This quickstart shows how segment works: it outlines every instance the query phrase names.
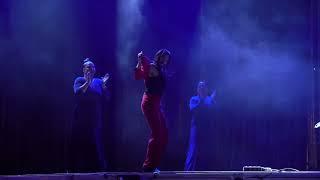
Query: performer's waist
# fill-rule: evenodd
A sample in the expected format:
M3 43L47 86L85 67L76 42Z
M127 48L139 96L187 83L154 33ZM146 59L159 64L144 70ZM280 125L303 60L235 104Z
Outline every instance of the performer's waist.
M163 90L159 90L151 89L146 88L145 90L145 94L150 95L155 95L162 96L163 92Z

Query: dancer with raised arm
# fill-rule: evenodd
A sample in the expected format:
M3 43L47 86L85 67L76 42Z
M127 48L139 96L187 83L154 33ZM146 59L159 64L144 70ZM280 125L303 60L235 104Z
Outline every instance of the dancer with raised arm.
M161 49L156 53L154 61L150 61L141 51L138 55L138 61L137 65L135 69L135 80L144 80L145 86L145 90L144 94L142 98L141 107L143 113L151 131L151 136L149 140L147 149L146 158L143 164L143 172L154 172L158 171L157 167L159 166L161 158L164 153L167 144L168 138L168 133L165 120L160 104L161 98L165 89L166 83L164 69L168 64L170 60L170 52L165 49Z

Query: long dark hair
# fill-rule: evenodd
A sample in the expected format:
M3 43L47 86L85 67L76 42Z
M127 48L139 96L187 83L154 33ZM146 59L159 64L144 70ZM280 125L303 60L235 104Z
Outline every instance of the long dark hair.
M166 49L160 49L155 55L155 64L160 65L159 62L160 64L160 58L167 55L169 56L169 59L168 64L170 63L171 59L171 55L170 51L169 51Z

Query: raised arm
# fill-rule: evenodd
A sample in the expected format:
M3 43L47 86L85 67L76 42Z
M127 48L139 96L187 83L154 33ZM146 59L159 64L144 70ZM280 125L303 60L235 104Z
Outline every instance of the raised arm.
M189 105L190 111L193 112L198 108L201 102L200 103L200 99L193 97L190 99Z
M142 67L137 65L137 67L135 67L134 72L134 76L135 80L139 80L144 79L144 73L141 68Z
M190 110L193 113L197 113L200 109L207 108L205 109L210 108L210 110L213 106L215 102L213 101L215 100L210 97L212 96L207 96L206 98L202 98L202 99L196 97L192 97L190 100L189 106Z
M110 100L111 96L110 91L110 76L107 72L104 77L102 79L102 86L103 96L105 99L106 100Z
M137 80L144 79L148 77L150 69L150 62L148 58L141 52L138 55L138 63L136 67L135 68L135 73L134 71L135 79Z
M216 102L216 90L214 90L210 96L211 102L211 103L215 104Z
M90 84L90 82L85 80L84 78L79 77L75 79L73 87L74 91L74 94L81 94L86 92Z

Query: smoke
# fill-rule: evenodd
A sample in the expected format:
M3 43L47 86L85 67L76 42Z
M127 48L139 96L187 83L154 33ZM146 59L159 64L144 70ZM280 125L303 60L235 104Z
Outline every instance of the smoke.
M1 54L4 56L1 60L1 64L6 66L5 70L7 85L6 87L11 93L23 95L24 98L32 98L31 94L35 96L53 97L53 94L48 94L49 90L54 83L62 85L69 84L74 75L70 71L72 63L69 58L71 54L76 54L74 51L79 43L74 43L74 37L72 33L73 27L71 23L73 19L70 12L70 4L62 0L52 1L25 1L13 0L7 1L8 5L6 15L6 20L4 26L7 31L4 37L0 37L0 42L6 42L0 45L2 50ZM51 82L49 86L44 85L38 82Z
M140 0L119 0L118 3L118 40L117 55L118 63L120 70L127 70L132 63L129 62L132 61L132 55L133 51L137 44L140 37L140 34L143 29L144 25L143 23L144 19L141 13L141 8L144 2Z
M56 1L39 1L31 3L32 2L16 1L12 1L11 20L13 39L15 44L22 56L27 57L32 57L33 61L28 61L28 64L53 65L56 59L57 50L61 47L62 48L71 44L64 42L63 40L70 35L70 26L68 26L70 16L68 13L68 3L60 0Z
M301 100L305 95L307 83L306 79L309 75L311 66L306 61L303 55L306 45L301 36L304 30L290 28L299 25L306 25L306 19L301 12L293 9L286 10L286 6L280 4L275 8L268 8L266 3L258 3L252 0L240 1L223 1L207 2L203 3L202 14L199 20L200 24L199 39L195 45L196 52L195 56L198 60L194 65L200 67L200 76L204 77L215 84L221 96L227 96L231 99L243 102L248 102L248 107L260 107L267 103L271 104L273 108L284 108L294 104Z
M133 89L134 85L142 85L137 81L133 81L133 65L137 60L137 48L144 26L144 18L141 11L144 1L140 0L119 0L117 5L118 9L117 32L117 70L118 74L117 81L117 90L116 113L117 119L121 119L123 121L117 121L119 127L118 136L123 138L122 141L126 144L130 146L134 139L139 139L143 138L143 133L140 132L145 127L145 123L142 121L133 121L134 118L138 119L142 119L142 116L139 103L142 97L135 95L140 93ZM130 157L135 157L135 155L130 155Z

